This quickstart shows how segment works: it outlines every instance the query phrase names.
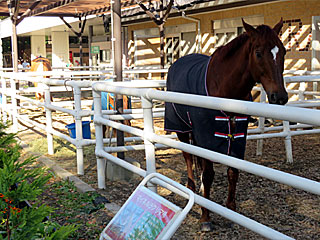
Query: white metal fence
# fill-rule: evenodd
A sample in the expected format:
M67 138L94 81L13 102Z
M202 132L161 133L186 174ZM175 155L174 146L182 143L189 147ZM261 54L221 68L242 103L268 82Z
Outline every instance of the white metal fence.
M243 160L235 158L187 144L179 142L169 138L155 134L153 127L152 112L152 100L158 100L194 106L252 115L310 124L316 126L320 126L320 111L316 110L270 105L233 100L202 96L160 91L149 89L133 89L120 86L116 84L98 83L94 83L93 88L95 105L94 120L96 128L96 147L98 178L98 186L105 189L105 171L106 159L144 177L152 173L156 172L155 163L155 144L162 144L174 148L232 167L300 189L316 194L320 195L320 183L259 165ZM102 124L104 124L140 137L144 137L146 160L146 171L136 167L116 157L105 151L102 139ZM144 130L140 130L135 128L124 125L102 117L100 104L102 91L117 93L141 98L144 115ZM274 239L289 239L291 238L243 216L220 206L195 194L195 202L200 205L267 238Z
M119 165L144 177L150 173L156 172L155 165L155 147L172 147L254 174L316 194L320 195L320 186L317 182L278 171L245 161L220 154L173 140L174 136L159 136L154 133L153 122L153 117L163 117L163 109L153 109L153 100L166 101L233 112L261 117L259 126L256 130L252 130L253 135L248 136L248 139L262 139L272 137L284 137L287 142L286 146L291 147L291 136L300 134L319 133L319 129L291 131L293 129L314 126L320 126L320 114L319 110L280 106L250 102L246 102L202 96L192 96L179 93L171 93L149 89L155 87L165 87L165 81L134 81L130 83L113 83L73 80L77 78L102 80L111 77L113 73L104 71L78 71L74 72L62 72L24 73L1 73L2 96L1 109L2 121L11 119L14 125L18 127L18 120L32 124L46 131L48 140L48 153L53 155L53 135L63 138L76 146L77 150L77 162L78 174L83 174L83 146L96 144L97 166L98 183L100 188L105 188L105 164L107 159ZM286 236L208 200L196 195L195 202L265 237L286 239ZM141 98L142 104L142 110L136 109L128 110L122 115L113 115L115 111L101 111L101 101L100 97L101 91L118 93ZM94 116L96 139L82 139L82 121L84 117L89 117L94 113L90 110L83 110L81 96L83 90L93 88L93 93L95 105ZM109 139L102 139L102 124L136 135L136 136L124 139L128 141L144 141L144 144L130 146L104 147L104 143L109 142ZM76 125L76 139L57 131L52 128L52 110L68 113L74 117ZM135 150L137 149L145 149L147 162L145 171L113 156L110 152ZM40 125L26 116L20 115L18 109L25 107L22 103L17 107L17 99L41 107L45 107L46 113L46 125ZM68 87L73 89L74 105L72 109L66 107L70 102L60 105L51 102L50 95L57 86L64 88ZM144 130L131 127L121 124L115 120L131 119L143 116L144 122ZM44 89L21 89L17 91L15 81L43 82ZM21 95L23 93L40 90L45 92L45 103ZM264 128L264 118L273 118L285 121L283 126ZM299 104L306 104L310 107L318 106L318 99L306 100L301 97L307 91L300 89ZM290 77L288 81L305 81L310 79ZM270 130L283 131L276 133L264 133ZM300 123L295 126L289 125L289 121ZM312 76L312 81L319 79L319 76ZM316 91L312 91L313 96L317 96ZM51 78L44 78L40 76L51 76ZM139 87L150 87L147 90Z
M82 122L84 118L89 118L93 115L93 111L91 110L92 100L83 101L82 96L86 90L91 92L92 79L102 81L113 77L112 72L108 71L75 71L73 72L50 71L46 72L26 72L22 73L4 72L1 73L1 116L3 121L11 120L15 129L18 129L18 121L24 122L46 131L48 144L48 154L52 155L54 151L53 146L53 135L57 136L73 144L76 148L77 164L78 174L83 175L84 171L83 163L84 161L83 147L89 145L95 144L95 139L83 139L82 128ZM57 111L69 114L73 117L75 124L76 139L72 138L68 135L62 133L53 129L52 111ZM21 114L19 110L26 108L32 109L33 106L45 108L46 124L39 124L39 122L33 120L27 115ZM132 86L141 87L164 87L164 81L154 81L135 80L131 81ZM68 93L72 95L72 101L55 102L51 102L51 95L57 92ZM137 109L123 111L126 115L122 117L132 118L136 117L141 118L141 111ZM36 92L43 92L45 95L45 101L43 102L23 95L31 95ZM25 82L35 82L42 83L37 87L31 87L25 88L21 85ZM103 114L115 114L114 110L104 110ZM16 82L20 81L20 88L16 90ZM83 109L84 104L88 105L89 109ZM138 140L134 138L125 139L129 141ZM51 78L43 78L48 75ZM105 142L110 141L105 138ZM112 142L116 141L113 138ZM18 100L20 103L18 107Z

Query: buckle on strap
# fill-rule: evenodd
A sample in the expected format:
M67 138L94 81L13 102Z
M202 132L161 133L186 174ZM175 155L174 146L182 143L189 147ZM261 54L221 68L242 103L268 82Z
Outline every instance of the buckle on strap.
M234 139L244 137L245 135L244 133L230 134L231 133L227 134L218 132L215 132L214 136L224 138L229 139L233 141Z

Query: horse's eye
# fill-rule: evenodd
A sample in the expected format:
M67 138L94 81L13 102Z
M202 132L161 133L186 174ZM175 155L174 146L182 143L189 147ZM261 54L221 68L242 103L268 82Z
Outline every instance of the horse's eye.
M262 58L262 53L260 51L256 51L255 53L257 58L260 59Z

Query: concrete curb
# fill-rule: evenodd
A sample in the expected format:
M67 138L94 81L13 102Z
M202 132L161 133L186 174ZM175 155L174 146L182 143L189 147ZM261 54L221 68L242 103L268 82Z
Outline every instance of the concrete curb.
M64 169L55 163L55 162L48 158L44 156L42 156L37 159L40 161L47 166L47 167L52 169L57 175L58 176L65 180L69 180L73 182L74 182L75 186L78 190L78 191L83 193L93 191L97 191L89 185L84 182L80 179Z

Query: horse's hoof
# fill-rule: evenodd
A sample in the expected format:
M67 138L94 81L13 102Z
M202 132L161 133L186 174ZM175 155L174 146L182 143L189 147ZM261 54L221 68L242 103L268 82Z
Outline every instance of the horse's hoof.
M213 231L213 224L210 222L202 222L201 225L201 231L204 232L209 232Z

